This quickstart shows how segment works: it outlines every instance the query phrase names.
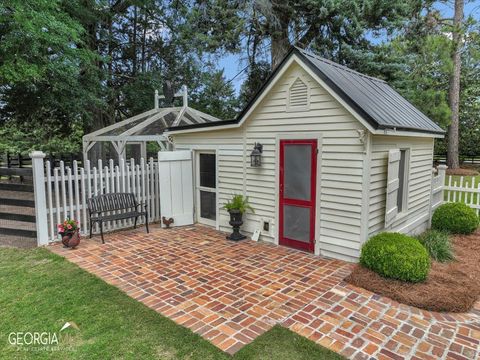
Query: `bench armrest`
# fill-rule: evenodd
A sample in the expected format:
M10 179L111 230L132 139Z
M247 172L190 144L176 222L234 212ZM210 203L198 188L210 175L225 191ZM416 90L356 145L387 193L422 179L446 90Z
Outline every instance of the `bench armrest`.
M145 202L139 202L141 203L137 203L136 205L137 209L139 207L143 207L146 211L147 209L148 204Z

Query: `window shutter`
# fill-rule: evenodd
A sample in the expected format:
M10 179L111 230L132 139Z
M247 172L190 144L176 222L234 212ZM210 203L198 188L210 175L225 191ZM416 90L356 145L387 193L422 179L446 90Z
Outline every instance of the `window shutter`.
M397 203L397 199L399 187L399 169L401 153L399 149L393 149L389 151L388 162L388 172L387 179L386 198L385 221L385 228L387 228L391 225L395 218L398 212Z
M298 77L291 86L289 90L289 107L294 108L303 108L308 107L308 86Z

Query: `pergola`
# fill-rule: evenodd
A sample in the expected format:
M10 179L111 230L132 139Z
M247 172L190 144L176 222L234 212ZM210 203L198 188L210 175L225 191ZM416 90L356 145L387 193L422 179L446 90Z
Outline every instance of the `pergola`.
M155 96L154 109L145 112L85 135L83 137L83 155L84 161L88 160L88 152L96 143L103 142L111 143L117 154L119 159L126 159L126 145L131 144L140 145L140 149L141 157L146 158L147 152L147 142L157 142L162 151L171 149L171 144L167 136L163 135L164 130L170 127L200 123L221 121L220 119L192 108L188 106L187 86L183 86L180 93L175 94L175 97L183 97L183 107L175 107L159 108L159 101L163 96L158 95L158 91L155 91Z

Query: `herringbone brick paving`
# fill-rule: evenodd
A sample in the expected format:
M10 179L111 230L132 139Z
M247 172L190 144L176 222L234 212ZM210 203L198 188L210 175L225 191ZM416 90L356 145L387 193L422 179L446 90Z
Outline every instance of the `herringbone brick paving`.
M225 240L225 235L210 228L198 225L171 229L153 228L149 235L143 229L129 230L106 235L106 244L102 245L98 239L83 240L77 250L63 249L60 245L49 246L51 250L124 291L129 295L165 316L201 335L231 355L277 323L326 347L353 359L477 359L480 352L480 301L469 314L442 314L425 311L398 303L343 282L343 278L352 270L352 264L337 260L327 259L280 246L250 241L235 243Z

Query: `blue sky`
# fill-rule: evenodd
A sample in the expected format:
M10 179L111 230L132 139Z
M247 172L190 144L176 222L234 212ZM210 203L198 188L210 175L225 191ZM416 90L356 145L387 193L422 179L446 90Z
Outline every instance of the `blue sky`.
M219 68L223 68L225 73L225 77L230 80L235 76L246 66L245 62L241 60L242 56L239 54L228 54L220 59L218 64ZM465 16L473 15L475 18L480 20L480 0L467 0L465 6ZM438 2L435 6L446 17L453 17L453 0L451 0L446 3L442 2ZM237 93L238 93L241 86L246 77L246 70L238 76L232 82Z

